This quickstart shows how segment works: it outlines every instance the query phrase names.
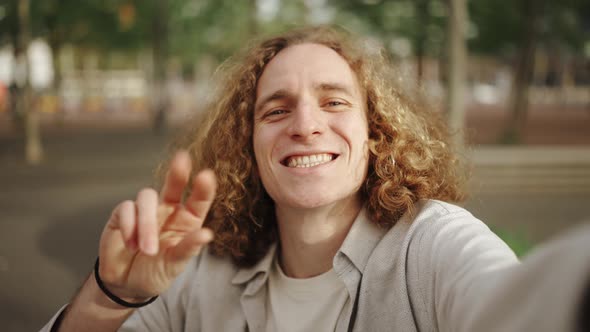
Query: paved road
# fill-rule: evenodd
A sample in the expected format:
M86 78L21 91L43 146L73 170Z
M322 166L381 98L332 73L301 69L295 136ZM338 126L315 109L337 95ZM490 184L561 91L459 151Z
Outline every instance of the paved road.
M48 158L42 166L25 166L16 156L21 155L22 147L14 137L0 139L0 269L0 325L3 331L37 331L57 309L70 298L83 279L91 269L96 253L100 232L113 206L122 199L131 198L138 189L152 182L152 171L159 160L163 158L168 136L154 136L140 129L111 131L55 132L48 138L46 147ZM475 194L467 204L468 208L486 222L508 229L516 230L533 241L545 239L557 231L590 215L586 208L590 198L590 190L583 186L571 187L561 185L553 186L554 190L540 190L519 185L517 180L523 178L522 166L512 165L512 172L489 161L500 160L511 153L477 150L476 161L481 164L488 164L487 168L476 168L475 173L478 177ZM546 168L534 181L565 174ZM497 186L498 177L511 185ZM582 149L569 156L587 152ZM511 152L518 156L524 152ZM536 158L543 157L542 151Z

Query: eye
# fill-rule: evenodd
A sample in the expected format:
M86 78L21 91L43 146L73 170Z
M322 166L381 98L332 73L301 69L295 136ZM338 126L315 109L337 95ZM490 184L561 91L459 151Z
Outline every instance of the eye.
M328 109L332 109L337 110L341 109L341 108L349 105L350 104L345 101L340 99L329 99L324 103L322 107Z
M286 113L286 110L282 109L275 109L277 110L273 110L266 114L269 115L280 115Z
M331 107L343 105L343 103L339 101L330 101L327 103L328 104L326 105Z
M281 118L286 114L288 113L288 110L283 108L276 108L278 109L273 109L263 114L262 119L273 120L277 120Z

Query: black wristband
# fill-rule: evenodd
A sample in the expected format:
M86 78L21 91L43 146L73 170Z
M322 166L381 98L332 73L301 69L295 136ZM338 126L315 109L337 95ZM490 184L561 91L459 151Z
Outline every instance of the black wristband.
M156 300L158 296L155 296L144 302L138 303L134 303L128 302L118 297L109 291L104 284L101 279L99 275L99 259L97 256L96 262L94 268L94 273L95 279L99 287L107 297L108 297L114 302L124 307L131 308L137 308L145 306L150 304Z

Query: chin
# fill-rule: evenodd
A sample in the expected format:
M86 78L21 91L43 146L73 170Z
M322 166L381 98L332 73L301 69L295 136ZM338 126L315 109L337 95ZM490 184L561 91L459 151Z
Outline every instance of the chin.
M314 209L322 207L331 205L338 202L342 200L343 198L330 195L308 195L296 195L285 200L283 204L284 204L293 208L302 209Z

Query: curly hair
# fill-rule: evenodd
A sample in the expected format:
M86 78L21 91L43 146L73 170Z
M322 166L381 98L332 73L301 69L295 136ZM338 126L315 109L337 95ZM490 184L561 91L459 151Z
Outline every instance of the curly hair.
M461 202L465 197L463 187L467 178L462 159L453 151L448 130L440 114L421 102L418 98L396 85L399 80L383 52L370 47L360 39L354 38L346 32L329 27L314 27L294 30L256 44L238 56L226 61L217 72L222 75L217 92L205 113L205 117L189 123L189 131L178 139L174 147L187 149L192 157L195 170L210 168L216 173L218 182L217 195L204 224L217 234L210 246L211 253L222 256L230 256L238 266L252 266L266 253L270 245L277 240L277 228L273 202L266 192L259 177L253 147L253 119L257 82L268 63L282 50L290 46L303 43L317 43L331 48L346 60L355 74L367 98L367 115L369 126L369 167L361 195L372 221L384 228L391 228L405 212L413 213L416 201L423 199L436 199L454 202Z

